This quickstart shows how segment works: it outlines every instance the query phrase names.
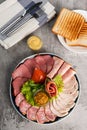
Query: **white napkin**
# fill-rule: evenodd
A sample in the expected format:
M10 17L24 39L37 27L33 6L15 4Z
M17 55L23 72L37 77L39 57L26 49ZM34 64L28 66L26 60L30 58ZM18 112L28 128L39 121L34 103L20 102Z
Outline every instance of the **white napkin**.
M31 19L20 27L17 31L10 36L5 38L3 41L1 37L0 38L0 44L6 49L7 49L11 47L17 43L25 37L37 29L41 26L39 22L36 18L33 18ZM20 1L14 0L7 0L1 4L0 5L0 28L4 25L11 19L13 18L13 16L17 15L20 11L24 9L24 7L18 2ZM45 1L42 7L40 8L46 13L47 17L47 21L44 24L50 20L52 19L56 12L55 13L55 9L53 5L45 0ZM34 2L38 2L38 0L33 0ZM30 0L26 0L28 1Z

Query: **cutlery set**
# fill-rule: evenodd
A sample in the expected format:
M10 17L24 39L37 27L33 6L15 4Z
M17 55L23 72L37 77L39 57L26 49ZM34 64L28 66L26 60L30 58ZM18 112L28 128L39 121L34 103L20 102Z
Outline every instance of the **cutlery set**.
M32 18L34 17L35 18L39 18L43 13L44 12L40 9L40 5L43 3L41 2L37 2L39 3L32 4L30 8L30 6L26 8L28 9L24 10L22 14L16 18L9 22L0 29L0 33L3 35L7 36L8 37L14 33L16 31L24 24Z

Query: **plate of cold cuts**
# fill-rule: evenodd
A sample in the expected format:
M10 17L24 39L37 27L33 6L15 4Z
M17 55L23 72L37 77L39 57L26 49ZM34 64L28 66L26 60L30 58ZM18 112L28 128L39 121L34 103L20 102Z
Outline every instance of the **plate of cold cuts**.
M44 124L53 123L60 120L61 119L68 116L68 114L72 111L76 104L77 100L79 96L80 87L78 78L76 72L73 68L71 64L68 63L56 55L55 54L45 53L41 53L39 54L35 54L24 59L16 66L12 73L11 81L10 86L10 96L12 104L15 109L19 114L21 116L26 119L30 121L33 121L37 123Z

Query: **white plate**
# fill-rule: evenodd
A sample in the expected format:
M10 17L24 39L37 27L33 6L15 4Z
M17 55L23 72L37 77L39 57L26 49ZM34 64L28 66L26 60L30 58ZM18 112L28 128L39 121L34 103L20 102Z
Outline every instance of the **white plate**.
M63 36L57 35L58 38L62 45L67 49L73 52L80 53L87 53L87 48L83 47L74 47L68 46ZM83 15L83 16L87 22L87 11L83 10L73 10L76 12L82 15Z

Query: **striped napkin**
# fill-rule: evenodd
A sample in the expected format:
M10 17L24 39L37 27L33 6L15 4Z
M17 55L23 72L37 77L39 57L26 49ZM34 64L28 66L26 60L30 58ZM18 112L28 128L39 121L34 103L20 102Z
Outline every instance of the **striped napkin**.
M54 6L49 2L46 0L43 1L44 0L7 0L1 4L0 5L0 44L6 49L10 48L11 47L17 43L25 37L40 27L53 18L54 15L56 14ZM42 12L41 16L37 18L33 17L29 20L26 22L13 33L10 36L4 35L1 33L1 28L2 30L3 26L6 26L8 22L10 24L11 21L15 18L21 15L31 3L35 3L40 2L42 1L42 5L41 3L40 10L42 10L38 12Z

